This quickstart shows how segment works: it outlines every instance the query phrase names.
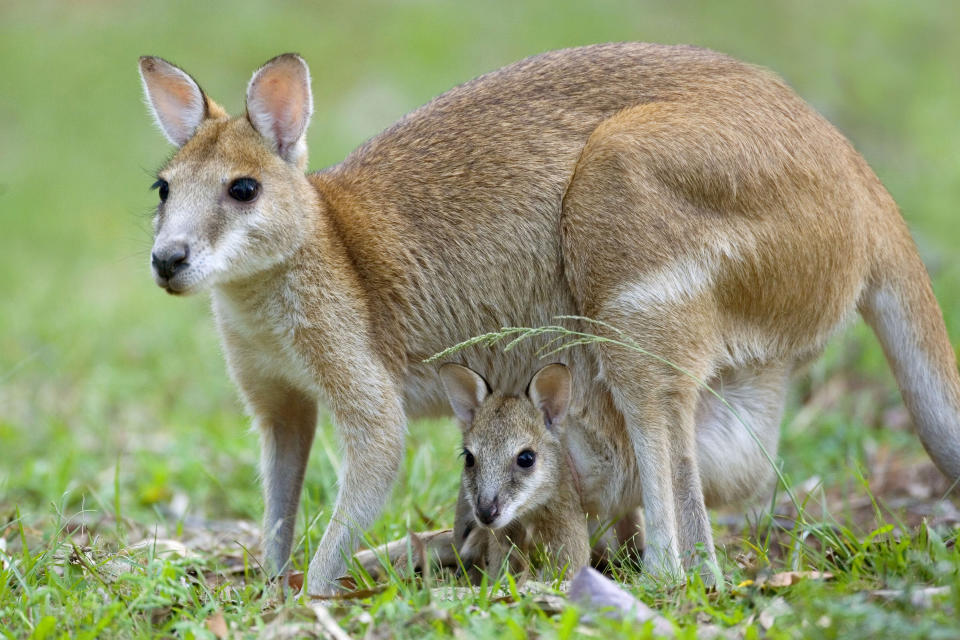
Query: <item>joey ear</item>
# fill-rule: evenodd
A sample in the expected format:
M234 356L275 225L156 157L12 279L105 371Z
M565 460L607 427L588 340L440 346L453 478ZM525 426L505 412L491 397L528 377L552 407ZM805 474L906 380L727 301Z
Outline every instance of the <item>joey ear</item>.
M248 85L246 98L248 119L253 126L267 141L281 158L294 164L306 163L306 132L313 110L309 68L304 60L297 54L287 53L272 59L255 72Z
M158 57L144 56L139 59L139 71L147 103L159 127L171 143L181 146L189 140L206 117L213 115L225 115L221 108L208 100L195 80L180 68ZM217 114L211 114L211 109L215 110Z
M528 396L533 403L543 414L547 428L553 428L565 418L570 404L572 388L572 377L568 368L564 364L556 363L545 366L535 373L528 388Z
M440 367L438 371L449 402L456 416L466 424L470 424L477 409L491 392L485 379L479 374L468 367L453 363L446 363Z

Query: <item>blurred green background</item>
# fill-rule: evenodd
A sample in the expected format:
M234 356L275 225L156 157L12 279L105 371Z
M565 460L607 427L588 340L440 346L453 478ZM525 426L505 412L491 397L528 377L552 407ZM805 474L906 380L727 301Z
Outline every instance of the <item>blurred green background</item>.
M47 514L51 503L66 511L99 504L145 519L179 493L189 498L190 512L215 517L259 518L261 508L256 479L257 444L226 374L205 296L174 300L153 285L148 268L153 172L172 151L147 116L135 67L139 54L160 55L188 69L209 94L234 113L241 109L244 85L257 65L280 52L297 51L311 64L316 113L310 130L311 168L327 166L401 115L457 83L517 59L549 49L606 41L634 40L694 44L717 49L774 69L853 140L899 203L927 262L954 341L960 340L960 211L960 37L960 3L848 2L514 2L209 2L5 1L0 4L0 513ZM790 476L839 478L879 441L892 443L907 455L919 455L919 446L907 432L876 430L900 405L877 344L860 323L836 342L798 387L787 422L783 451ZM455 426L442 421L413 425L407 470L380 527L398 530L417 508L449 523L457 473ZM327 505L334 489L336 448L329 425L322 427L311 463L305 513ZM838 375L854 382L815 417L798 419L799 403Z

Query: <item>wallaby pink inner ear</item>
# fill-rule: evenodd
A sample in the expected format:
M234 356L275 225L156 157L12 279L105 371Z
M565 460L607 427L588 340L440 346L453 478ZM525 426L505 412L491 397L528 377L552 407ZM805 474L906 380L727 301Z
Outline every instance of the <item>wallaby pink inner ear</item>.
M207 115L207 100L199 86L186 72L160 58L146 56L141 58L139 68L146 99L157 123L167 138L175 145L182 146L191 137Z
M486 381L480 374L467 367L453 363L446 363L440 367L438 372L449 402L456 416L465 424L470 424L476 411L489 394L490 390Z
M528 395L535 406L543 412L545 423L548 428L553 428L565 418L570 404L572 389L572 381L569 369L564 364L556 363L543 367L532 377L528 391Z
M273 146L275 151L284 159L293 162L300 160L305 153L304 138L313 109L309 70L305 62L296 54L284 54L268 62L254 74L247 88L247 115L252 125Z

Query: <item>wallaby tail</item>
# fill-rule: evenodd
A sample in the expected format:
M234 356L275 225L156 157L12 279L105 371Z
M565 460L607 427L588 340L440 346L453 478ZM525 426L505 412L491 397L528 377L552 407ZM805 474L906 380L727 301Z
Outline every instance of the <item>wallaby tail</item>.
M899 219L891 223L898 235L882 248L870 283L860 301L860 311L879 339L924 447L938 468L953 481L960 479L960 378L955 354L948 337L940 308L933 294L929 277L905 226Z

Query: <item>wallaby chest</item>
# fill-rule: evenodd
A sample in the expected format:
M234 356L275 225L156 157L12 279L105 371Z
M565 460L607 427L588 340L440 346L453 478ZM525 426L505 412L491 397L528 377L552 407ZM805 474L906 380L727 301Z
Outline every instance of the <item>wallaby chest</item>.
M311 395L316 395L318 391L316 376L310 369L308 361L297 347L296 333L304 324L301 300L295 284L288 276L281 275L272 279L268 285L215 289L212 297L213 309L231 371L235 375L255 376L284 382Z

